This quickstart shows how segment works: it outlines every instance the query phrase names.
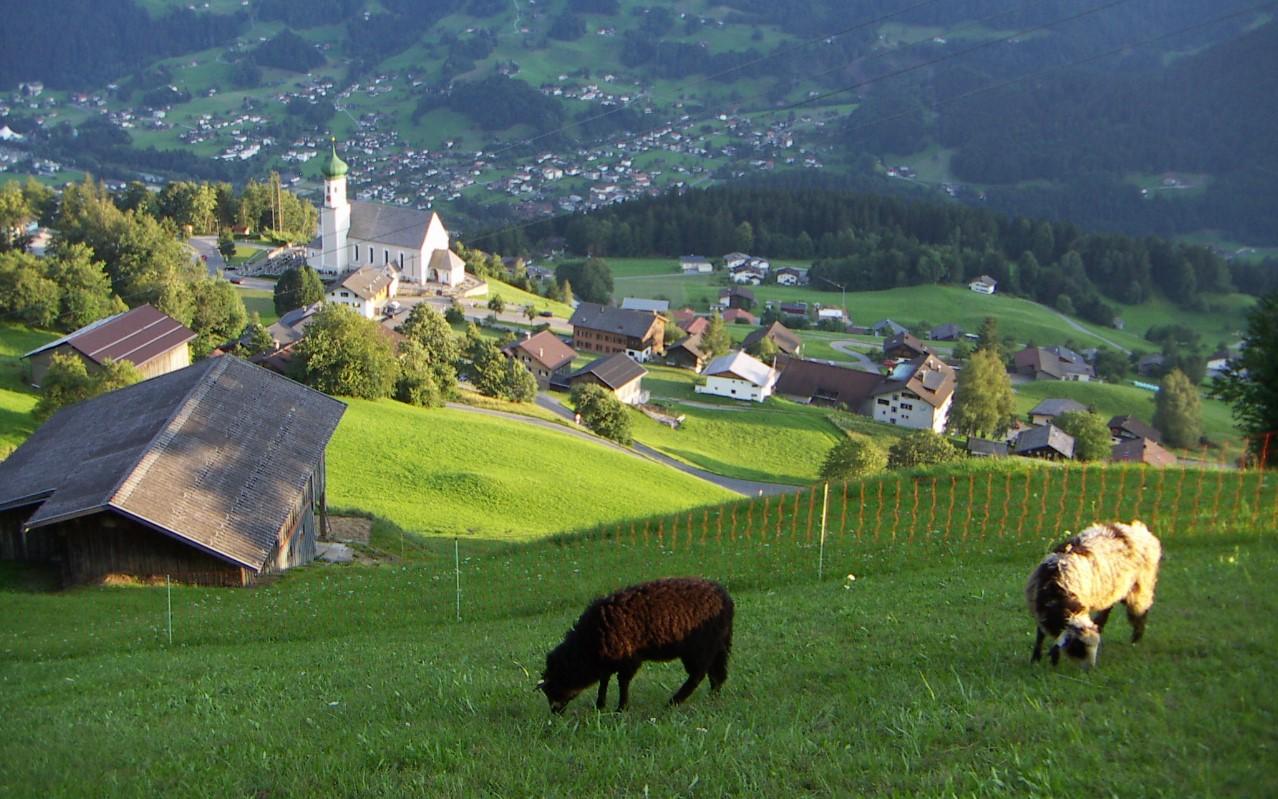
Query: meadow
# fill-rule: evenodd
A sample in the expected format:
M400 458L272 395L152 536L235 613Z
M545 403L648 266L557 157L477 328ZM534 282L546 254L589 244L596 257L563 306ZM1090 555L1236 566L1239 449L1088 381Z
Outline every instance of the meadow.
M1277 743L1272 663L1278 654L1278 568L1272 476L1124 470L1042 469L928 473L833 487L833 499L825 549L805 525L810 497L796 497L797 515L762 524L760 500L704 510L724 528L670 525L682 515L526 545L462 541L456 563L451 542L425 540L374 565L310 565L252 591L173 587L170 644L164 587L85 587L50 593L39 571L0 564L0 732L0 792L7 795L364 796L778 796L1273 795L1278 785L1267 754ZM716 697L703 685L683 707L663 707L684 676L678 664L646 664L634 682L628 712L596 712L589 691L556 718L533 688L545 657L591 597L641 579L691 572L721 580L735 596L736 622L729 681ZM1021 594L1027 574L1066 527L1109 514L1145 516L1164 541L1165 555L1147 637L1134 647L1120 613L1110 622L1095 671L1028 663L1034 631ZM909 514L913 486L939 491L938 514ZM1212 514L1239 495L1247 512Z
M23 378L21 355L59 337L56 333L35 330L15 325L0 325L0 455L4 455L22 443L37 427L30 415L38 400L38 396Z

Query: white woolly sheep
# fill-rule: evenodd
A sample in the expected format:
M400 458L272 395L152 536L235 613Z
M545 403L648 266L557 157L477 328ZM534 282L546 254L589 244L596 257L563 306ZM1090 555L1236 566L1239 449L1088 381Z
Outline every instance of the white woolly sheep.
M1043 560L1031 574L1026 589L1027 602L1038 627L1031 662L1040 661L1044 637L1056 639L1050 650L1051 663L1057 664L1061 650L1087 668L1095 665L1102 631L1112 607L1120 601L1125 604L1134 643L1141 639L1153 600L1161 554L1161 543L1141 521L1129 523L1096 523L1064 542Z

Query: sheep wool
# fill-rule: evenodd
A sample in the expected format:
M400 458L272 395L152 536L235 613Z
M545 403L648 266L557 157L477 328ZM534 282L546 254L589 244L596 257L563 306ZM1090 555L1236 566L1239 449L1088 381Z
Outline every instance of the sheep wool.
M1031 661L1040 660L1043 640L1049 636L1055 641L1050 651L1051 662L1057 664L1061 650L1088 667L1095 665L1101 634L1113 605L1123 601L1132 630L1132 643L1139 641L1144 632L1147 616L1153 601L1161 555L1161 543L1141 521L1127 524L1113 522L1094 524L1061 544L1040 563L1032 573L1026 587L1026 599L1037 626L1037 635Z

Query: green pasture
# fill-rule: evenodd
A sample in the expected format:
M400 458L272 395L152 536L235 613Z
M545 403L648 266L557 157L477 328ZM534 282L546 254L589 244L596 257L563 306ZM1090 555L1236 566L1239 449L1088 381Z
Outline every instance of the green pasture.
M38 396L23 378L22 355L59 337L57 333L33 330L22 326L0 323L0 456L4 456L23 442L37 428L30 415L38 400Z
M526 540L573 527L648 515L658 508L674 510L726 499L731 493L675 470L560 431L541 428L528 423L452 409L420 409L389 400L374 402L353 399L328 448L329 502L335 506L373 511L413 533L509 540Z
M269 326L279 320L279 315L274 308L274 295L272 291L264 289L247 288L237 285L237 291L243 301L250 318L254 312L258 313L262 324Z
M505 304L507 312L521 309L525 306L532 305L537 311L550 310L556 316L566 319L571 317L573 312L571 307L561 302L549 300L545 297L525 291L495 278L486 278L489 285L487 297L480 297L469 301L477 302L482 306L486 306L488 299L500 295Z
M1150 327L1173 324L1186 326L1200 333L1205 348L1212 351L1218 343L1231 344L1239 340L1246 321L1246 314L1257 301L1253 296L1241 294L1206 294L1203 298L1207 305L1207 311L1190 311L1182 309L1163 299L1154 299L1140 305L1117 305L1118 315L1124 320L1126 332L1143 337ZM1131 349L1153 352L1160 350L1160 345L1143 340Z
M383 522L375 527L371 564L309 565L253 590L93 586L53 592L41 571L0 563L0 765L0 794L115 797L167 792L187 796L1027 796L1268 796L1278 792L1270 761L1278 696L1270 688L1278 644L1278 549L1272 517L1210 511L1232 496L1272 506L1276 486L1248 475L1124 470L1040 469L1028 472L931 474L831 487L828 541L816 546L821 494L749 501L599 530L595 535L505 547L462 540L455 561L452 541L403 541ZM678 664L645 664L635 679L627 712L596 712L590 689L556 717L533 689L545 657L592 598L640 579L696 573L724 582L736 602L730 679L716 696L703 684L682 707L663 706L685 676ZM1110 619L1096 670L1029 662L1034 628L1021 596L1026 575L1064 531L1096 513L1145 517L1165 543L1158 592L1144 641L1132 646L1121 612ZM1148 516L1155 498L1179 516Z

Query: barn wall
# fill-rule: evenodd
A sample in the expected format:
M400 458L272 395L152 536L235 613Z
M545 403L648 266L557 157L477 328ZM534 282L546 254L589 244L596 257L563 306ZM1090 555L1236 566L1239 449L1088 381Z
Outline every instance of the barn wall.
M0 512L0 560L35 561L50 561L59 559L61 552L55 541L22 533L22 526L38 508L37 504L21 508L12 509Z
M276 544L266 563L263 573L275 573L310 562L316 556L317 525L317 513L316 490L317 478L314 473L309 479L297 503L281 528Z
M188 344L184 343L141 364L138 368L145 380L154 377L186 367L190 365L190 349Z
M248 584L251 572L205 553L191 546L125 518L108 513L99 513L31 531L28 538L42 537L48 542L56 541L63 552L62 570L64 584L95 582L110 574L121 574L144 580L170 578L177 582L203 585L240 586Z

